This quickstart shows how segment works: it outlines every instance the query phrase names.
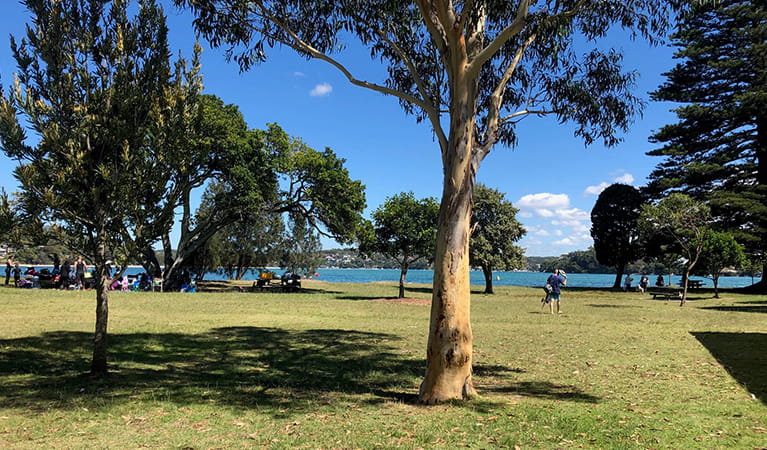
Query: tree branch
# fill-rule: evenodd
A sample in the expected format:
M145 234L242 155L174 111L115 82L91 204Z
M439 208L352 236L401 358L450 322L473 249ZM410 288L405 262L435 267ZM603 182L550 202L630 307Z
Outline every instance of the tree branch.
M505 70L495 89L490 97L491 106L488 115L488 120L485 141L480 150L479 156L480 162L488 154L495 144L497 140L497 133L498 129L505 120L500 118L500 110L502 105L507 84L513 75L521 60L525 52L535 40L538 35L532 34L516 51L514 57Z
M527 24L527 18L530 6L531 0L522 0L519 5L514 21L498 34L494 40L489 44L475 57L469 63L467 70L467 77L474 78L478 76L484 64L497 54L501 47L510 39L521 31Z
M424 105L429 105L429 107L423 109L427 114L440 144L440 148L446 148L448 141L441 124L440 119L440 114L439 105L432 104L428 99L428 95L423 80L412 62L408 57L394 41L390 40L384 32L380 30L377 32L380 38L392 47L402 60L408 69L412 77L423 100Z
M324 61L332 65L337 69L354 85L399 98L412 103L420 107L426 111L428 107L422 100L406 93L377 84L358 79L340 62L319 50L303 40L294 32L273 15L258 1L257 5L266 19L281 29L291 37L292 41L286 40L268 33L266 30L251 26L252 30L263 35L267 38L273 40L289 47L299 52L307 54L312 58Z

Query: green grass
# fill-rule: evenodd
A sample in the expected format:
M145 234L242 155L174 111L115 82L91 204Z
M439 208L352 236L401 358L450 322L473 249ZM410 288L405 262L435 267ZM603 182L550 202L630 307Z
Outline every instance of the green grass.
M563 293L563 316L553 316L540 310L540 289L499 287L495 295L473 294L472 313L475 355L475 383L481 397L473 401L428 407L416 404L418 385L423 374L429 306L371 300L396 294L396 284L334 284L307 281L308 290L299 294L222 292L189 294L113 293L110 297L110 376L99 380L88 377L95 312L94 293L0 289L0 447L19 448L356 448L515 448L763 448L767 443L767 298L727 293L717 300L696 293L684 307L636 293L568 289ZM430 298L428 286L410 286L408 296Z

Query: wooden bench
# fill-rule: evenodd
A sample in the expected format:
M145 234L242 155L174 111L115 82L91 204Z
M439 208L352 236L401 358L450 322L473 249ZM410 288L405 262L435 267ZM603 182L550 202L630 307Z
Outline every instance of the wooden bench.
M694 289L701 288L704 284L702 280L694 280L690 279L689 281L688 279L688 288Z
M653 299L657 299L659 297L663 298L667 300L676 299L681 299L682 295L682 288L673 288L667 287L663 288L659 287L653 288L647 288L647 293L653 296Z

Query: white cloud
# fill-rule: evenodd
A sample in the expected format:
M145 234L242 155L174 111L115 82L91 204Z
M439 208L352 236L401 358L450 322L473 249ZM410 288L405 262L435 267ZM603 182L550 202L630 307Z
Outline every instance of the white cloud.
M568 237L554 242L555 245L566 246L571 246L576 245L575 241Z
M557 211L557 217L563 220L572 221L579 221L590 220L590 214L587 212L576 208L570 209L562 209Z
M305 75L304 73L299 71L296 71L292 74L296 77L304 77Z
M536 212L538 216L548 218L557 216L555 212L548 209L536 209L535 212Z
M325 96L329 95L332 92L333 88L329 83L322 83L315 86L310 92L310 96L314 97Z
M613 179L614 183L631 184L634 182L634 177L631 173L626 173L622 175Z
M601 183L597 185L587 187L584 192L584 196L591 195L598 195L608 187L609 185L606 181Z
M598 195L612 183L602 182L597 185L588 186L584 191L583 196L593 195ZM627 184L630 185L634 182L635 178L632 174L626 172L618 176L613 177L612 182L613 183Z
M567 208L570 204L569 197L565 194L538 193L526 195L521 198L515 204L520 210L555 209Z
M540 236L545 237L550 236L550 232L544 229L540 229L531 234L536 236Z

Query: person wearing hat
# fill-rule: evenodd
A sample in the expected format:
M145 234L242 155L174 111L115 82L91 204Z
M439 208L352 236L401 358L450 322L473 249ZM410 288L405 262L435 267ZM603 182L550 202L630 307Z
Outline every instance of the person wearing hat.
M561 295L560 287L566 286L567 280L567 275L562 269L555 269L554 273L550 275L547 281L552 287L552 291L549 295L549 305L551 314L554 314L554 304L556 301L556 308L557 314L561 314L562 312L560 308L560 293Z

